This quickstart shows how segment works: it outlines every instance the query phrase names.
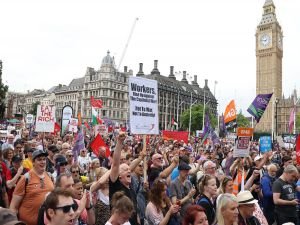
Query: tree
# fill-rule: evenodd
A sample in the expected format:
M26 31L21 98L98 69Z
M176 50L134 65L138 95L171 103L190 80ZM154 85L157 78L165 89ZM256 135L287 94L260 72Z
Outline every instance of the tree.
M300 114L297 114L296 117L296 129L297 133L300 133Z
M2 62L0 59L0 119L3 119L4 118L5 108L6 108L5 104L6 94L8 90L8 86L3 84L2 81Z
M240 111L238 115L237 113L237 126L240 127L250 127L250 121L243 115L241 111Z
M40 101L38 101L33 103L32 104L31 109L29 113L34 115L35 116L36 116L37 110L37 106L40 105Z
M191 131L193 132L197 130L202 130L203 118L203 106L202 104L199 104L192 106L191 113ZM182 126L184 129L188 129L189 127L190 113L190 109L188 109L184 111L181 116ZM209 117L211 122L212 127L216 127L217 123L217 119L216 116L209 113ZM210 109L208 108L205 109L206 112L210 112Z

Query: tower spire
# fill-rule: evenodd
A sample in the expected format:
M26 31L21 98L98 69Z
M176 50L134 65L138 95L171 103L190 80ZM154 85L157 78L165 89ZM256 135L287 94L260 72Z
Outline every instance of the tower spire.
M265 2L263 6L263 15L261 21L259 25L271 24L272 23L277 22L277 20L275 10L276 7L275 6L273 0L265 0Z

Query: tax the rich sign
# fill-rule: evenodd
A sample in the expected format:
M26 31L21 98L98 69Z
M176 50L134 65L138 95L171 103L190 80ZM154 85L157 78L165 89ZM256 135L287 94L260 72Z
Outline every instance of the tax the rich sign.
M38 105L37 108L36 124L35 131L38 132L54 132L55 118L55 106L43 105Z
M159 134L158 119L158 96L157 81L138 77L129 77L129 91L130 113L130 128L132 134Z

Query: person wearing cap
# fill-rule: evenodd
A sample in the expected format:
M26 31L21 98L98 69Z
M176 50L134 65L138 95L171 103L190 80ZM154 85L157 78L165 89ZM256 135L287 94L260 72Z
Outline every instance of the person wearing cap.
M238 222L239 225L258 225L262 224L260 222L253 214L255 210L256 204L258 201L255 199L254 198L250 191L246 190L247 191L240 191L237 195L237 199L239 207L238 208L239 211Z
M4 208L1 208L0 206L0 224L7 225L25 225L27 224L23 222L18 220L18 219L15 213L8 209Z
M22 160L23 160L19 155L15 155L12 159L12 165L9 169L9 173L8 174L6 183L9 202L11 201L14 189L15 189L16 184L19 180L21 177L21 175L24 175L27 171L28 173L28 169L24 168L22 165Z
M173 204L177 204L181 206L181 208L180 212L181 218L183 218L186 211L187 207L193 203L193 196L194 196L196 192L195 188L193 188L192 184L189 180L188 178L189 172L191 168L187 163L183 162L181 162L178 167L179 172L179 176L173 181L171 182L170 189L170 197Z
M50 173L53 173L55 169L54 167L55 163L54 159L54 155L59 152L58 147L57 149L56 145L49 145L47 149L48 155L46 161L46 171Z
M297 224L297 210L298 200L296 197L296 187L295 183L298 179L298 171L296 167L292 165L287 165L284 169L283 174L274 182L272 187L273 193L273 198L275 206L275 217L277 224L282 224L288 222L292 222Z
M54 186L51 178L46 171L46 162L47 152L40 150L35 150L32 155L33 168L20 179L15 188L10 206L10 209L14 212L18 214L20 220L24 221L28 225L36 225L38 213L38 211L44 200L47 193L53 190Z
M58 175L59 176L61 174L66 172L67 171L67 167L68 163L66 158L65 156L61 154L57 154L57 156L56 154L54 158L55 164L55 169L53 173L52 172L52 176L54 180L55 182Z

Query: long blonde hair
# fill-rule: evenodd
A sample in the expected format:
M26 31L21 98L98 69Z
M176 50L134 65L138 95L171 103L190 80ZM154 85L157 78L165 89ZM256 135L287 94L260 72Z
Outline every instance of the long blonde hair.
M232 194L226 193L220 195L218 200L217 203L217 208L216 215L218 223L218 225L225 225L225 223L224 218L222 214L222 210L227 207L229 202L234 202L238 203L236 196ZM236 225L237 225L237 222L233 224Z

